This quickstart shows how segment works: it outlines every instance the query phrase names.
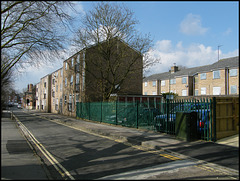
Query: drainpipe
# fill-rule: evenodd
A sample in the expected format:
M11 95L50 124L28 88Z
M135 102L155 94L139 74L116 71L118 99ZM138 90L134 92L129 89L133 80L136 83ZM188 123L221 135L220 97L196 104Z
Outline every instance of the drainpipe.
M198 73L196 73L192 75L193 79L193 96L195 96L195 77L193 76L198 75Z
M230 69L226 68L226 76L227 86L226 84L227 88L226 87L227 90L227 95L229 95L229 70Z

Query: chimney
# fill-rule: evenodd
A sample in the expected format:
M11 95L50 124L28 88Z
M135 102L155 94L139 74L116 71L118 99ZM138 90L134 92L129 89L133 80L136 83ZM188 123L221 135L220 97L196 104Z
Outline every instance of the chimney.
M33 86L33 84L28 84L28 92L32 92Z
M171 73L174 73L178 71L178 65L177 67L175 62L174 64L175 65L171 67Z

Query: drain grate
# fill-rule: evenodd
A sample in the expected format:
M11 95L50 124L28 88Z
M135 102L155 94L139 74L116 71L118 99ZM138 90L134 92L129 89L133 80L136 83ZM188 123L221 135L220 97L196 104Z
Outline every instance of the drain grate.
M32 151L28 144L25 140L8 140L6 146L6 148L9 154L16 154L27 153L31 153Z

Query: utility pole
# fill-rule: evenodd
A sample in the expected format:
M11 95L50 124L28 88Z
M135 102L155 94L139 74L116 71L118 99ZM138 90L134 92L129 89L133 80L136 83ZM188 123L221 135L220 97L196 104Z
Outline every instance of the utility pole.
M224 46L222 45L218 45L218 62L219 60L219 47Z

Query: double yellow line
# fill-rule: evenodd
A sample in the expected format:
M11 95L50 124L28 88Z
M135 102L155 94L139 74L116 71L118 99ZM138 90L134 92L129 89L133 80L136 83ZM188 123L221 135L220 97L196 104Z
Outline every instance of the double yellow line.
M16 121L21 129L27 137L28 136L31 140L37 147L47 159L54 167L63 178L68 179L75 180L67 170L52 156L45 148L33 135L25 126L25 125L20 122L18 118L14 115L13 116L15 117Z

